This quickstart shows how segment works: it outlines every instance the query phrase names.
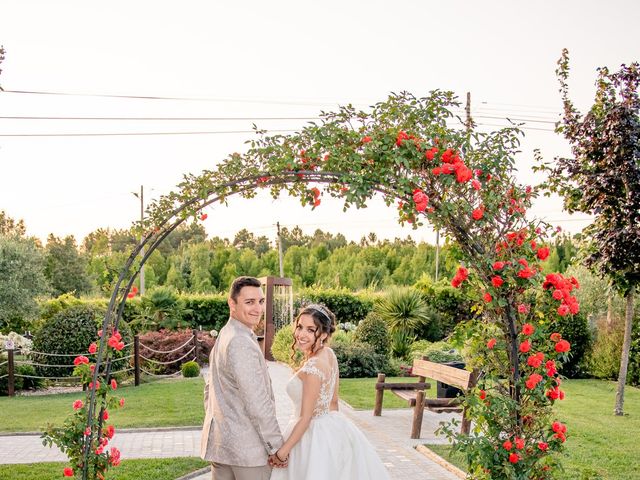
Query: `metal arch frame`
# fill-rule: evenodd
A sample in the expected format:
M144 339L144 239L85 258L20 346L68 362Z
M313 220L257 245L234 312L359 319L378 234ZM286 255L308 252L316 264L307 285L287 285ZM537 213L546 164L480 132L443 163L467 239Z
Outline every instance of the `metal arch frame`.
M93 419L96 407L96 384L102 366L104 371L105 381L109 383L111 371L111 355L108 349L103 362L106 346L107 329L112 323L114 330L117 330L126 302L128 294L142 267L150 256L169 234L188 219L190 215L186 215L171 222L178 215L204 200L196 209L201 209L232 195L240 194L259 188L255 183L260 179L267 177L270 179L261 182L260 187L296 183L334 183L349 184L349 172L322 172L299 170L301 171L286 170L277 174L281 177L273 177L273 172L264 172L229 182L218 184L217 188L237 187L231 192L208 198L215 193L216 189L209 190L205 196L198 196L188 200L168 214L156 229L149 234L145 234L130 255L121 271L112 293L102 325L103 334L100 339L93 378L87 417L87 426L92 434L85 437L84 444L82 480L87 480L88 470L88 458L93 436ZM391 188L386 188L379 184L372 191L405 200L407 198L400 195ZM145 252L135 271L131 272L132 266L144 247ZM101 433L103 418L99 415L97 436ZM105 408L101 405L101 412Z

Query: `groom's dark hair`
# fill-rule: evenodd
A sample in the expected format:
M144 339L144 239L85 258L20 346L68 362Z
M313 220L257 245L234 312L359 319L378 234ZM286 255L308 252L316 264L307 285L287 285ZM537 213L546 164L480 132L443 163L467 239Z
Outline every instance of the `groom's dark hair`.
M247 286L256 287L261 287L261 282L257 278L248 276L242 276L237 278L232 282L229 293L229 297L235 302L237 302L237 298L242 288Z

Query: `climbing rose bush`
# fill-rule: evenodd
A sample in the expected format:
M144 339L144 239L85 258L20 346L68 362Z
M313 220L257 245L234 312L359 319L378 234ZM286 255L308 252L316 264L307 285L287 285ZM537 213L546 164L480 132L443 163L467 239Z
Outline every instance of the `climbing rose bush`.
M63 468L62 477L82 478L86 458L87 466L87 478L91 480L105 480L110 467L114 467L120 465L120 451L115 447L109 447L109 443L114 437L116 431L113 423L107 423L110 417L110 412L125 406L125 399L116 395L118 385L114 378L107 382L103 371L94 376L96 364L84 355L79 355L74 360L75 369L73 375L80 377L82 384L89 386L83 399L76 399L68 405L71 411L61 428L49 424L42 436L44 446L57 445L69 458L70 465ZM107 341L108 349L121 350L124 346L120 333L114 330ZM97 344L93 343L88 346L87 353L94 358L98 351ZM95 392L95 409L89 414L92 392Z
M465 452L471 473L480 478L552 478L556 469L556 455L569 433L560 419L552 418L552 404L563 397L560 380L555 372L570 353L570 344L546 330L555 316L573 315L580 309L573 293L577 283L559 276L544 277L541 264L549 255L548 243L555 232L545 223L525 216L538 189L517 183L514 173L521 133L515 126L492 132L480 132L456 119L451 110L461 107L452 92L435 91L420 99L408 93L396 94L364 111L348 105L336 112L322 113L319 122L310 124L297 134L268 136L259 129L244 153L235 152L211 170L186 177L179 189L151 204L141 232L150 246L160 242L176 218L196 218L210 203L225 202L230 194L253 199L258 188L268 189L275 199L283 192L299 198L302 205L322 209L322 198L328 195L342 200L345 208L364 208L373 196L381 196L388 206L396 206L399 223L418 229L425 221L457 243L462 263L451 283L477 301L477 318L457 333L468 349L474 352L470 366L483 372L478 390L467 400L475 427L470 436L459 436L448 429L457 447Z

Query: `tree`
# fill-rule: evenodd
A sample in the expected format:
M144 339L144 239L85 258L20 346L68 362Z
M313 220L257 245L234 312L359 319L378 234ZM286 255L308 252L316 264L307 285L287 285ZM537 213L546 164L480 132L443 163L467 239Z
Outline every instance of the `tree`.
M74 236L67 236L63 240L51 234L48 237L45 249L45 268L44 273L50 284L52 290L52 294L56 297L66 293L72 293L77 296L91 292L93 284L87 272L88 265L85 259L78 253Z
M595 221L582 232L591 240L585 260L585 264L601 275L606 276L626 300L625 330L614 413L623 416L624 390L627 374L633 322L633 305L634 293L640 281L640 101L638 91L640 80L640 65L635 62L628 66L622 65L618 72L612 73L605 67L598 69L595 101L588 114L582 117L569 98L569 53L564 49L556 72L564 106L564 116L557 129L571 144L573 158L555 158L555 165L543 164L541 168L549 173L548 189L563 196L565 208L570 212L578 211L595 215Z
M5 213L5 211L0 211L0 235L9 236L13 236L24 237L26 234L26 228L22 219L18 221L16 221Z
M22 331L27 325L27 321L38 313L37 296L48 293L48 285L44 273L44 254L33 239L5 236L0 234L0 331Z

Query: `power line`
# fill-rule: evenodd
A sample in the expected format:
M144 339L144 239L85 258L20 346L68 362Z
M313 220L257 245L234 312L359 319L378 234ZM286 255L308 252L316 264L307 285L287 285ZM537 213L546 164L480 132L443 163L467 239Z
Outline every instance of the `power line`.
M109 121L113 120L122 121L269 121L292 120L317 120L321 118L317 116L313 117L83 117L61 116L0 116L0 119L15 120L74 120L91 121L95 120L102 121Z
M256 133L256 130L237 130L233 131L195 131L173 132L144 132L100 133L50 133L4 134L0 134L0 137L88 137L111 136L151 136L174 135L202 135L225 134L235 134ZM284 129L280 130L268 130L269 133L295 132L296 130L289 130Z

